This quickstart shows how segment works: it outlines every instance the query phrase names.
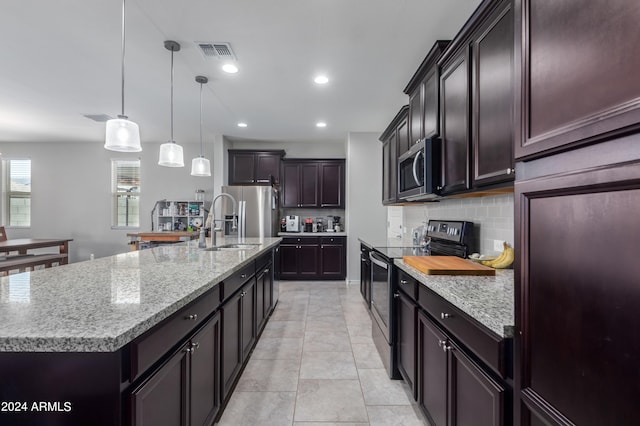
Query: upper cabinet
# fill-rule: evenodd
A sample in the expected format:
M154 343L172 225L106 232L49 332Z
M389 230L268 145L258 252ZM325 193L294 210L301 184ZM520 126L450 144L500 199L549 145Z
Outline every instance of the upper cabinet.
M249 150L230 150L228 152L229 175L228 178L229 185L269 185L272 183L279 183L280 175L280 167L281 159L285 154L285 150L265 150L261 151Z
M341 159L322 160L308 159L288 159L282 161L281 198L283 208L344 208L345 202L345 160Z
M408 146L409 137L408 120L408 115L409 105L404 105L382 134L379 139L383 144L383 162L382 166L383 170L382 187L382 201L384 205L393 204L398 202L397 180L397 166L399 150L400 146Z
M513 181L513 133L514 119L513 68L514 34L512 5L510 0L496 0L482 3L451 44L438 62L440 66L440 133L442 140L442 157L441 194L445 195L502 186Z
M450 41L438 40L433 46L404 90L409 97L408 128L408 140L398 145L398 155L407 152L411 146L424 138L428 138L439 134L439 78L437 61Z
M585 2L578 0L555 1L551 0L516 0L515 5L517 54L515 58L518 72L515 79L517 96L515 157L519 159L530 159L588 143L598 142L640 129L640 79L637 74L640 69L640 8L637 1Z

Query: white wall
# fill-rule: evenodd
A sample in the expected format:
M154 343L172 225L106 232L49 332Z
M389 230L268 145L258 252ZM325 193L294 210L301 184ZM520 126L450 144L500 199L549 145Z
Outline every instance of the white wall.
M352 281L360 281L360 245L358 238L368 241L382 241L386 239L386 209L382 204L381 198L382 178L382 154L381 143L378 139L379 133L349 133L347 144L347 159L346 182L347 186L346 227L348 234L347 267L347 280Z
M70 245L70 261L75 262L89 259L91 252L98 258L129 250L127 232L133 231L111 229L111 159L141 159L141 231L151 230L151 211L156 201L162 199L193 199L196 188L205 190L205 200L211 200L215 177L219 175L221 156L219 151L214 155L214 144L205 144L204 156L213 160L214 176L207 178L190 176L191 159L200 155L200 143L181 143L184 149L185 168L169 168L157 166L159 143L143 143L143 151L139 153L119 153L105 150L100 143L3 143L0 148L3 158L19 157L32 159L32 224L30 229L7 229L9 238L74 238ZM222 138L218 138L218 150L222 150Z

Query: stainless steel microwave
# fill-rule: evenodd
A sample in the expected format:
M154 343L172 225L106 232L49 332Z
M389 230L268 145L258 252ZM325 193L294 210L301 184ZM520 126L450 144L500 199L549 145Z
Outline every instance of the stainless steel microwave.
M397 170L398 174L398 198L410 201L415 201L432 199L438 197L441 168L441 139L433 137L424 139L412 146L410 150L405 153L398 158L398 166Z

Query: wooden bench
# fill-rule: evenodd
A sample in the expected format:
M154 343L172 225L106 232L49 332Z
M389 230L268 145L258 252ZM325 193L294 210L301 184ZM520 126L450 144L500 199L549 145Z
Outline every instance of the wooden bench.
M68 255L67 253L50 253L46 254L32 254L22 255L6 256L4 260L0 260L0 276L4 276L8 275L10 271L25 272L28 270L34 270L38 266L42 266L46 268L52 267L54 263L60 265L67 263Z

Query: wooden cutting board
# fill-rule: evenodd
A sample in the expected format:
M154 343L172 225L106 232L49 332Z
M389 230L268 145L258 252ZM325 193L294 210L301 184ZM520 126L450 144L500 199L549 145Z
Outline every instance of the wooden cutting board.
M430 275L466 275L491 276L495 276L495 269L464 259L454 256L403 256L404 262L425 274Z

